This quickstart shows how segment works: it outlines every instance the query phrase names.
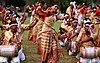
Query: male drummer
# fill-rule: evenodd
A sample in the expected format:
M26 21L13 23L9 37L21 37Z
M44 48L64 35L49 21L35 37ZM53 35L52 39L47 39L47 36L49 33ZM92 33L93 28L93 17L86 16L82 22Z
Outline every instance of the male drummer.
M80 55L80 50L82 50L82 47L87 47L88 46L92 47L96 46L96 42L92 41L94 40L85 41L85 40L93 35L92 30L93 32L93 26L91 26L92 24L90 19L89 18L85 18L83 28L81 28L80 32L76 40L78 44L79 49L78 53L79 51L79 57ZM79 58L78 55L75 57ZM84 60L84 58L81 59ZM85 57L85 59L86 59L86 58Z
M73 54L74 56L76 53L76 39L79 33L80 29L78 26L78 20L74 18L73 17L71 27L69 32L66 34L70 35L68 37L68 43L69 41L68 49L70 46L69 55Z
M83 29L82 27L80 31L80 32L76 40L77 42L81 41L79 42L83 45L81 46L95 46L95 43L94 43L90 41L83 41L87 38L89 37L94 33L90 32L93 30L91 29L90 29L90 25L92 25L91 21L89 18L86 18L84 21ZM91 28L92 27L94 26L91 26Z
M25 56L22 51L21 43L22 35L25 29L29 29L33 27L37 22L34 23L33 21L30 25L21 24L20 31L21 29L21 32L17 32L19 31L18 28L18 24L14 23L14 24L9 25L9 30L7 32L7 29L4 33L4 37L2 45L17 45L19 49L18 56L13 59L12 61L16 62L20 62L20 58L21 60L25 60ZM5 27L6 27L6 26L5 25ZM2 63L2 60L1 61Z
M12 24L11 26L10 24L10 29L9 30L4 32L4 37L2 45L13 45L18 46L19 49L21 45L20 41L19 43L18 40L16 38L17 28L17 24ZM12 60L11 61L12 63L15 62L20 62L20 60L18 56L11 58ZM6 57L4 57L0 56L0 62L6 62L4 63L8 62L8 58Z

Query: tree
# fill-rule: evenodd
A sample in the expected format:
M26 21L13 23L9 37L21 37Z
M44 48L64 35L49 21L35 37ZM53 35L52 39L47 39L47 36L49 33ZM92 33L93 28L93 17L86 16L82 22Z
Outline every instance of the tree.
M25 0L16 0L18 1L17 6L25 6L26 4Z
M66 8L67 10L68 4L69 6L68 0L62 0L61 2L60 0L60 5L61 7L60 8L62 12L65 12Z
M6 6L8 5L12 5L16 7L17 6L25 6L26 4L25 0L5 0Z

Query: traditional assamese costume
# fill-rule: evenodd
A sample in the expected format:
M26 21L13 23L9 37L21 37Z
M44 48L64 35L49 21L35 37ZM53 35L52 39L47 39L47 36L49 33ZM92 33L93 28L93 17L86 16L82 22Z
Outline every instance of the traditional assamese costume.
M59 48L58 44L58 40L57 35L53 27L54 25L54 16L50 16L46 18L44 23L43 26L42 31L40 33L40 37L39 37L41 40L41 45L42 55L42 59L41 63L52 63L50 62L55 63L57 63L58 57L58 46Z

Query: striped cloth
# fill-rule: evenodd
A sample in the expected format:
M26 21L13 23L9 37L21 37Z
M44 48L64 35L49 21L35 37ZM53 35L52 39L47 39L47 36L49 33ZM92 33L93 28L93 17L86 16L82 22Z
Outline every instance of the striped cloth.
M45 19L45 23L43 25L41 33L40 31L40 36L41 42L40 40L41 44L41 48L42 56L41 63L57 63L58 59L58 46L59 48L58 43L58 37L56 33L53 28L54 22L54 16L50 16ZM47 26L47 24L48 24L48 25Z
M48 56L48 59L49 57L48 61L49 63L49 60L53 62L53 61L57 61L58 59L58 46L55 34L54 35L53 31L49 31L49 32L42 33L41 36L41 43L42 57L42 61L46 61ZM48 54L49 54L50 55L48 55Z

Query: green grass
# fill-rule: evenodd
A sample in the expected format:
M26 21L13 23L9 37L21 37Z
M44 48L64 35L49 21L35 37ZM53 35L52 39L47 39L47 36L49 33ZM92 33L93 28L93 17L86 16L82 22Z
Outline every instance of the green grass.
M41 59L39 54L37 54L36 45L34 43L33 45L31 41L28 41L28 31L25 31L24 33L23 42L24 52L26 56L26 60L20 63L40 63L40 61ZM60 61L59 59L58 63L76 63L76 58L73 56L69 56L65 48L64 49L64 57L66 57L66 59L62 57L60 57ZM55 26L56 31L59 31L59 29L61 22L56 22L54 28ZM25 22L28 23L28 22L29 21Z

